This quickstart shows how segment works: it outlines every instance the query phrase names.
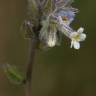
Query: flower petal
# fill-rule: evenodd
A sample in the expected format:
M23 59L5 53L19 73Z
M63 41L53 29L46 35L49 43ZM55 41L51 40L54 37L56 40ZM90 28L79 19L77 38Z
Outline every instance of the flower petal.
M84 32L84 29L85 28L81 27L76 31L80 34Z
M74 41L73 45L75 49L78 49L76 50L80 49L80 43L75 41Z
M81 34L80 37L80 41L84 41L86 38L86 34Z
M74 41L72 39L70 48L72 48L74 45Z

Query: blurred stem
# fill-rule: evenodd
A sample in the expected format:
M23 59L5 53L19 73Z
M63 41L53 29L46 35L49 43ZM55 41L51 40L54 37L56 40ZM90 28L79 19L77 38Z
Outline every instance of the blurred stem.
M30 46L29 53L29 58L27 68L26 77L25 82L25 86L26 90L25 88L26 92L26 96L32 96L32 70L33 72L32 68L33 70L34 59L37 47L38 43L38 40L35 38L31 38L30 44L29 48Z

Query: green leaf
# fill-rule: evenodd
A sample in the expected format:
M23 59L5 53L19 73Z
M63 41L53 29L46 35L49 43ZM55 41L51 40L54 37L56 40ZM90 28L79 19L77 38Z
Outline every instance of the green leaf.
M4 71L8 78L11 82L17 84L21 84L24 79L20 74L15 66L7 64L4 66Z

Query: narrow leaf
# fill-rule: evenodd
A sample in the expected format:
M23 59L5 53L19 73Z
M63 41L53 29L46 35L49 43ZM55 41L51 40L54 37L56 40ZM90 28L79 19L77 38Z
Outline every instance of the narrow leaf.
M17 67L7 64L4 66L4 71L8 78L11 82L17 84L21 84L23 79L22 77L16 68Z

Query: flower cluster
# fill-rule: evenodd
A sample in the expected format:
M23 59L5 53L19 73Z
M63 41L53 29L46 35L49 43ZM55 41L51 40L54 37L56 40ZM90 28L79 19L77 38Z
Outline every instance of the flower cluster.
M70 25L74 19L76 14L78 11L77 9L72 7L71 5L73 2L73 0L39 0L39 2L41 2L38 7L39 9L38 13L41 13L39 14L40 16L39 21L37 21L38 23L40 20L40 26L42 26L40 30L39 37L39 39L41 42L42 43L48 47L53 47L60 44L61 38L63 34L68 37L71 41L71 48L74 47L75 49L79 49L80 47L80 42L85 40L86 38L86 34L83 33L84 29L83 27L80 27L77 31L73 29ZM37 19L36 18L35 23L36 21ZM32 16L35 17L37 16ZM35 11L36 13L36 10Z

